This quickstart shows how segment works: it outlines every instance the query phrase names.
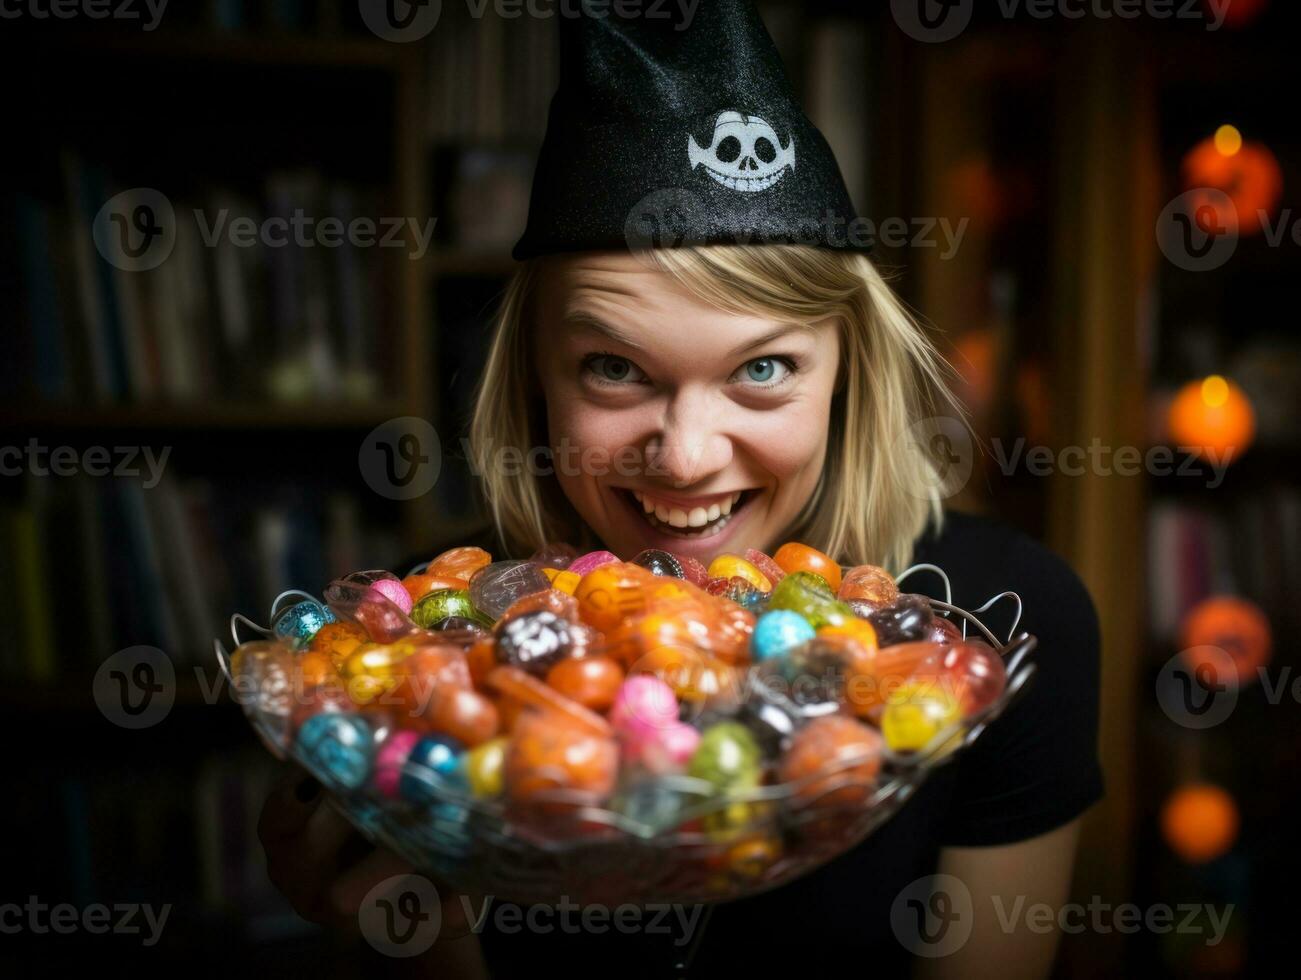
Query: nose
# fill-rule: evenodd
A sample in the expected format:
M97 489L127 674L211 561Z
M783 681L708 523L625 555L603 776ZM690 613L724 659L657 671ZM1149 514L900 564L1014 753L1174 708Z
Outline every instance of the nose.
M667 403L659 431L650 439L647 447L648 475L682 489L706 483L710 477L724 470L732 460L732 442L726 433L726 409L706 391L684 391L675 393Z

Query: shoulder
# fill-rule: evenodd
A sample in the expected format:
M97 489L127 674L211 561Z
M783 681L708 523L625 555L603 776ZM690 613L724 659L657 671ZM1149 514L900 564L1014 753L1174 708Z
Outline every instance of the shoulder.
M1040 636L1065 634L1083 642L1085 649L1097 647L1098 626L1096 609L1089 592L1069 563L1053 550L1011 525L992 517L950 511L946 512L938 535L932 525L915 543L914 563L931 563L943 569L950 580L955 603L970 610L1003 591L1015 592L1022 600L1023 617L1019 627ZM990 618L1010 622L1011 601L1001 604ZM922 573L916 573L918 583L922 582ZM936 594L933 588L924 589L930 594Z
M1033 634L1039 643L1031 656L1036 672L1021 695L962 758L957 769L957 794L942 836L945 844L970 847L1002 844L1037 836L1077 816L1103 794L1103 780L1097 752L1097 727L1100 686L1100 634L1096 608L1084 585L1065 559L1024 533L996 519L953 512L946 515L939 534L929 531L917 541L914 560L940 566L951 580L954 604L973 612L990 598L1008 590L1020 597L1020 616L1010 598L977 615L1001 640L1012 632ZM937 595L934 587L921 588L922 572L915 587L911 577L905 587Z

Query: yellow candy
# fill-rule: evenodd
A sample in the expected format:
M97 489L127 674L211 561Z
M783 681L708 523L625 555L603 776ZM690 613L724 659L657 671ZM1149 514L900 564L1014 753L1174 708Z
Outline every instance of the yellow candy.
M730 871L739 878L750 880L759 878L780 858L782 849L780 839L772 837L757 837L741 841L729 848L727 855L727 862Z
M367 704L396 688L400 678L395 671L395 666L412 653L414 647L382 644L372 642L361 645L343 661L339 672L346 690L353 701L360 705Z
M560 574L561 570L549 567L545 567L541 569L543 573L547 577L548 581L554 583L556 576Z
M770 592L773 586L769 579L761 573L755 565L745 559L735 555L723 554L716 557L708 566L707 573L711 578L728 579L739 576L761 591Z
M576 573L565 570L557 573L551 580L552 587L573 596L581 579L581 576Z
M890 698L882 715L881 730L886 742L892 750L899 752L920 750L925 747L942 731L961 718L960 706L954 695L935 679L911 680L901 685ZM939 751L942 756L958 747L964 735L959 729L948 739Z
M482 743L472 749L466 754L464 768L472 795L479 798L494 797L501 794L503 787L503 768L506 749L510 740L508 736L500 736Z

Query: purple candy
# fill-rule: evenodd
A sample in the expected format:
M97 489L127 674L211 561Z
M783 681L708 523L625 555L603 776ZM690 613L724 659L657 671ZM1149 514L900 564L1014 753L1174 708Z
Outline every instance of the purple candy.
M409 593L399 580L394 579L379 579L371 585L370 590L382 596L398 607L405 615L409 615L413 606L413 601Z
M414 747L421 738L421 733L413 730L404 729L394 732L377 750L373 780L375 787L384 797L396 798L399 794L399 783L403 768Z
M574 560L567 570L579 575L580 577L601 566L613 562L619 562L619 558L611 552L602 550L590 552Z

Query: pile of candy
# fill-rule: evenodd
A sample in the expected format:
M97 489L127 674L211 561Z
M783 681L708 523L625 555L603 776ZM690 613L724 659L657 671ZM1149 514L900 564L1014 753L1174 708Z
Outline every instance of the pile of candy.
M578 556L564 546L548 547L528 561L496 561L480 548L456 547L401 580L388 572L362 572L330 583L323 604L305 595L276 613L267 639L240 644L229 660L234 693L272 749L293 754L338 794L366 801L374 814L426 834L443 858L470 858L477 844L472 822L489 813L509 832L526 830L548 840L668 839L709 843L716 894L760 879L805 842L834 834L878 801L883 769L917 757L938 758L960 746L967 729L1003 696L1008 679L999 653L936 612L926 597L904 593L884 569L869 565L845 568L803 543L787 543L774 554L719 555L707 568L692 558L651 550L626 563L607 551Z

